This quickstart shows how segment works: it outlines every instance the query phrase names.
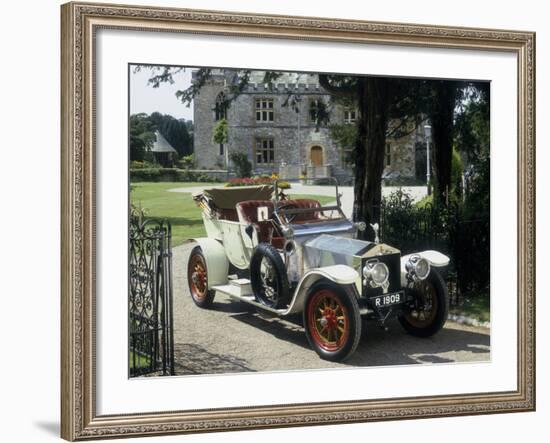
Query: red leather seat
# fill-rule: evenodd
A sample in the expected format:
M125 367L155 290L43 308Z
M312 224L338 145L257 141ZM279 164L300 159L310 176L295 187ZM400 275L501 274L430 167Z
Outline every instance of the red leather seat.
M301 209L313 209L320 208L321 206L320 202L316 200L310 199L296 199L294 200L287 200L288 204L295 206ZM319 220L321 213L321 211L309 211L302 214L296 214L296 217L294 219L295 222L305 222L311 220Z
M247 223L258 223L258 208L263 207L268 207L268 218L272 215L274 206L272 201L268 200L250 200L237 203L236 208L238 216L240 222Z
M238 218L241 223L253 224L257 230L260 243L261 242L270 242L273 232L273 225L271 221L258 221L258 207L268 207L268 218L271 218L274 206L272 201L268 200L250 200L237 203L236 207Z
M268 218L270 219L274 210L274 203L269 200L250 200L237 203L236 210L239 222L254 225L257 231L260 242L272 242L274 228L273 224L270 220L266 221L258 221L258 208L263 207L267 207L268 211ZM310 199L296 199L294 200L287 200L279 204L301 209L316 209L321 207L320 201ZM309 211L304 213L295 215L293 222L306 223L310 221L320 220L321 211ZM283 238L277 238L280 245L273 245L280 248L284 242Z
M319 201L311 199L296 199L292 200L287 200L280 203L281 207L286 207L289 209L316 209L321 207ZM321 211L315 211L311 210L303 213L294 214L292 221L294 223L305 223L309 221L314 221L319 220L321 215Z

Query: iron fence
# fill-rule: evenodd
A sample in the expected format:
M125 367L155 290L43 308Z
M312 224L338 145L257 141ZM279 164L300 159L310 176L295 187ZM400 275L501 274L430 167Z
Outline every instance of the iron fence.
M147 220L143 222L137 217L132 217L130 222L129 241L129 369L130 377L159 372L165 375L174 375L174 370L172 279L171 227L169 223L155 220Z
M383 241L397 246L405 254L421 250L432 249L440 251L450 257L450 264L444 271L449 291L451 305L461 304L465 294L487 289L489 284L489 219L466 216L459 204L450 204L446 206L438 206L428 203L421 207L416 206L408 196L398 193L382 203L381 210L380 234Z

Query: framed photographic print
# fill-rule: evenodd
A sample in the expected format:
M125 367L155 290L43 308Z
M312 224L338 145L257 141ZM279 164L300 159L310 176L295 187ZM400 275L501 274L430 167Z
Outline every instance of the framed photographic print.
M527 32L96 4L70 2L62 6L62 438L72 440L508 412L530 411L535 409L535 351L534 91L535 35Z

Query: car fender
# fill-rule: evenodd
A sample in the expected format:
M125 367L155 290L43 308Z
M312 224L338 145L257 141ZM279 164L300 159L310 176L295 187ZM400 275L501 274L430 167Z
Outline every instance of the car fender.
M418 252L405 255L401 257L401 285L404 286L408 285L407 276L406 264L410 256L415 255L419 255L424 258L429 262L431 267L444 267L448 265L450 261L450 258L444 254L434 250L425 250L427 251Z
M333 265L320 268L315 268L307 272L300 281L296 289L291 303L286 313L286 314L299 313L303 311L306 297L311 286L319 280L322 279L326 279L340 285L347 286L354 285L360 277L358 272L351 267L344 265Z
M209 238L195 238L187 241L186 243L195 244L201 247L206 262L207 270L208 286L211 287L215 285L226 284L228 281L229 262L226 255L223 245L217 240Z

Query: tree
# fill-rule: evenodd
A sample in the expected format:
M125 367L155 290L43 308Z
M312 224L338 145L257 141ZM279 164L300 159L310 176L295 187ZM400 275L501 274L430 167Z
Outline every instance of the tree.
M218 121L213 130L212 139L213 142L222 145L228 142L228 124L227 120L224 118Z
M184 122L186 126L189 137L189 151L190 153L194 153L194 126L193 121L189 120L184 121Z
M144 160L147 152L151 149L156 140L155 131L159 131L162 136L175 148L180 157L191 155L193 151L192 135L189 134L189 128L193 129L192 122L188 122L183 119L179 120L170 115L153 112L150 116L144 113L134 114L130 116L130 156L131 160Z
M489 82L454 81L446 80L435 80L429 82L431 100L427 104L425 112L429 115L431 121L434 147L433 154L433 160L435 180L435 198L438 203L446 205L449 199L449 193L453 185L452 180L452 170L453 146L457 135L461 141L459 150L466 152L475 153L481 139L477 136L488 136L488 112ZM464 105L473 101L479 102L481 107L479 117L485 119L487 126L486 134L473 134L467 126L469 121L461 120L460 115L464 113ZM462 136L458 135L461 131L465 133Z
M154 112L150 115L150 119L154 124L163 136L176 150L180 157L189 155L193 153L192 142L191 136L189 135L187 122L183 119L177 119L170 115Z
M354 157L354 199L353 216L354 220L362 220L368 223L379 223L382 197L382 175L384 168L384 156L387 137L402 137L416 128L418 116L425 105L425 85L419 81L382 77L349 77L320 75L320 82L324 89L338 96L354 97L358 108L358 113ZM367 229L362 235L368 239L373 239L373 232ZM394 122L390 128L390 121Z
M464 192L463 217L470 222L462 224L460 235L461 243L461 249L468 258L460 263L459 271L470 276L467 289L486 289L490 283L490 154L490 135L489 84L467 90L467 98L459 107L456 122L455 146L460 150L467 159L468 165L465 169L466 186ZM483 291L488 295L489 291Z
M447 204L451 185L452 150L453 146L454 111L459 93L459 86L458 82L445 80L432 81L433 100L431 108L430 117L432 128L432 134L434 146L434 156L435 190L434 194L439 203Z
M467 89L465 93L465 98L458 108L456 119L456 124L455 137L454 141L457 149L465 154L470 161L474 161L481 155L489 151L490 139L490 91L488 83L481 83Z
M388 121L389 106L388 101L391 87L388 79L368 77L358 82L359 86L358 94L359 112L360 117L358 121L358 137L356 143L356 160L354 190L355 195L353 216L355 220L363 220L367 223L378 223L380 219L380 208L382 197L382 175L384 167L384 151ZM372 235L368 236L372 239Z
M131 115L129 123L130 127L129 133L130 137L130 159L140 161L144 160L146 152L150 150L155 140L155 135L156 125L150 120L148 115L144 113L140 113Z

